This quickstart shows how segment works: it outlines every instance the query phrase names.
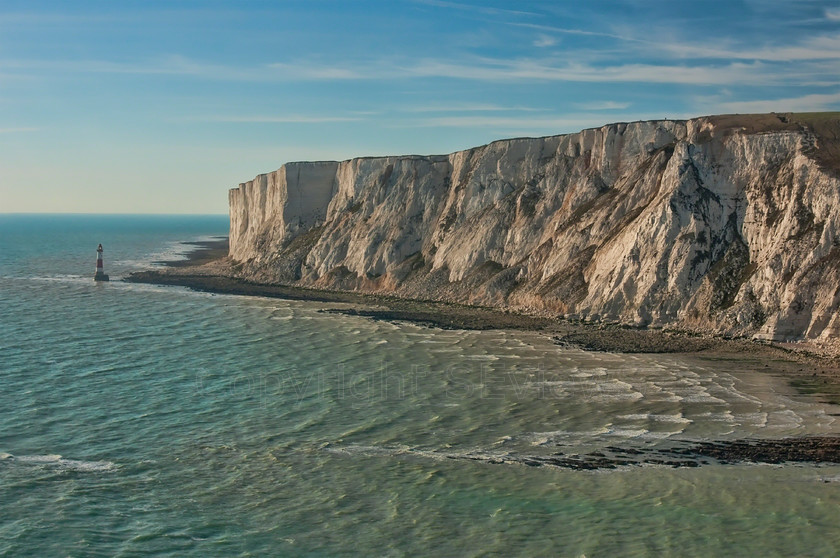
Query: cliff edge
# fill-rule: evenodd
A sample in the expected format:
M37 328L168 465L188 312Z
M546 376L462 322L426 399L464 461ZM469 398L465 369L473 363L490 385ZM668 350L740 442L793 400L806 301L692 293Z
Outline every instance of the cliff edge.
M505 140L448 155L362 158L339 162L291 163L230 190L230 258L239 277L259 282L398 295L402 297L452 301L588 320L671 327L776 340L832 340L840 331L840 113L711 116L684 121L670 120L613 124L568 135Z

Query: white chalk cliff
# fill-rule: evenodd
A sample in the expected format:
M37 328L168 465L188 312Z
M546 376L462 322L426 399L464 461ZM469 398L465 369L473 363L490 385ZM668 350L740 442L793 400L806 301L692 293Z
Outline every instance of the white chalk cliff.
M840 112L815 115L747 115L615 124L567 135L501 141L444 156L406 156L362 158L341 162L288 163L276 172L260 175L230 191L230 256L237 274L255 281L394 294L402 297L446 300L585 319L682 328L776 339L828 339L840 332Z

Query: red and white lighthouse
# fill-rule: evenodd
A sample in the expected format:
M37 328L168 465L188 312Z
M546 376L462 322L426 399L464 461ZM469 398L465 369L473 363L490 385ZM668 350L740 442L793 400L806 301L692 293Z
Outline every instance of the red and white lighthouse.
M97 250L96 267L96 271L94 277L94 281L109 281L109 276L104 273L103 250L102 244L99 244Z

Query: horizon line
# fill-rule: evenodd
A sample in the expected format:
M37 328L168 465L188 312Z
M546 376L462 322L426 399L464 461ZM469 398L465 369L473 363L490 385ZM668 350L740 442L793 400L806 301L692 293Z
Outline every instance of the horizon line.
M229 217L229 213L178 213L174 212L160 213L144 213L122 212L70 212L48 211L44 212L30 211L2 211L0 216L10 216L14 215L21 216L50 216L54 215L75 216L173 216L196 217Z

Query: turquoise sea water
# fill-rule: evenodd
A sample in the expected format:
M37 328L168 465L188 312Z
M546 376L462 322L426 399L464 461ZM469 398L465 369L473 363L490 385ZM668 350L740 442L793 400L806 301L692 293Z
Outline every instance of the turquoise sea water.
M838 409L793 392L782 379L738 365L673 356L589 353L557 347L539 333L448 331L323 312L334 305L195 293L187 289L123 283L120 277L188 250L182 242L227 234L224 217L4 216L0 221L0 556L418 556L648 556L665 555L828 556L840 553L840 467L823 465L710 465L680 469L651 465L587 471L496 462L512 457L586 453L609 447L654 449L685 441L839 433ZM102 242L111 283L93 283L95 247Z

